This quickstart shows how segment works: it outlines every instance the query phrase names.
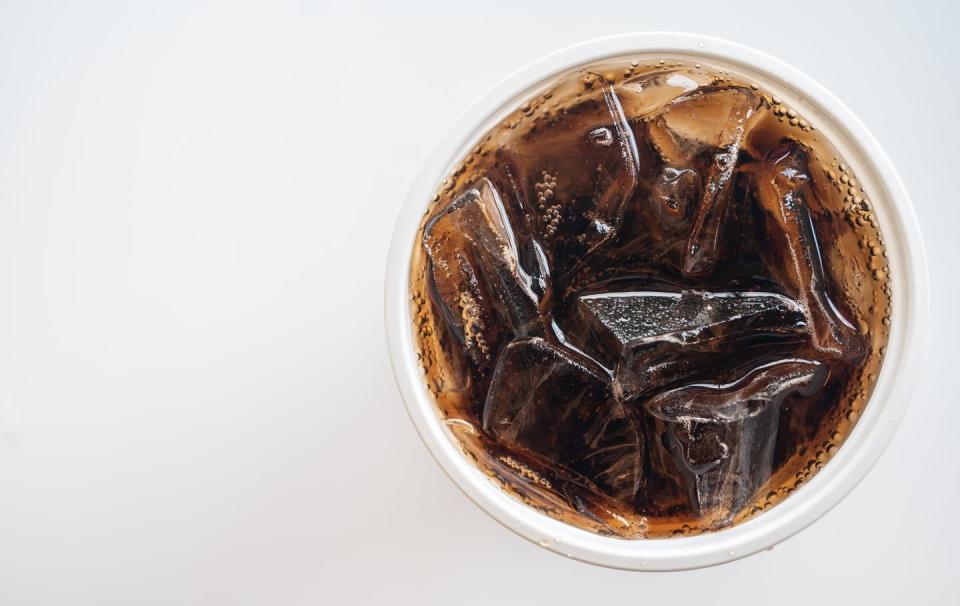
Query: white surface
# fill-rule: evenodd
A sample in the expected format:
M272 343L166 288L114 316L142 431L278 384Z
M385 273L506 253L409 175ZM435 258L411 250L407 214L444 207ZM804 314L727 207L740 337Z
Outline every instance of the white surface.
M623 3L606 9L588 2L593 17L551 1L522 6L517 2L393 9L391 16L364 5L341 17L302 4L46 4L0 4L0 605L366 604L666 602L938 604L955 602L956 523L960 410L953 384L960 331L954 321L958 207L953 198L958 129L957 10L946 2L905 2L887 7L838 3ZM487 518L444 476L416 437L390 377L382 327L382 272L392 224L410 179L444 130L480 93L513 69L555 48L597 35L642 29L685 29L735 39L780 57L826 85L855 111L887 149L913 197L927 241L933 287L929 360L912 409L881 462L852 494L823 520L775 549L722 567L687 573L643 574L606 570L566 560L527 543Z
M387 267L385 306L388 346L394 371L404 402L421 438L441 467L469 498L498 521L532 542L571 559L627 570L656 571L686 570L724 563L769 549L822 517L846 495L874 465L892 437L911 399L919 372L926 330L928 289L927 269L920 232L909 197L887 156L851 111L819 84L786 63L747 46L699 34L679 33L635 33L603 37L563 48L519 69L484 94L445 134L442 141L423 163L407 193L391 242ZM820 133L832 142L866 189L884 232L893 282L893 317L884 363L868 405L853 432L827 466L786 501L764 514L723 532L667 540L627 541L586 532L540 514L509 496L460 452L456 440L437 414L435 403L425 386L416 350L409 282L411 254L428 200L459 158L468 152L490 127L562 72L606 58L661 53L718 61L761 84L766 91L813 120Z

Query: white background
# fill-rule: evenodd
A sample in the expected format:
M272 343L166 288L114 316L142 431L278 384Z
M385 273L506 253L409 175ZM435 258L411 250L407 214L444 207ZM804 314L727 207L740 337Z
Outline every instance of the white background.
M956 566L960 399L957 395L958 200L958 17L953 3L723 2L486 2L391 7L286 3L0 3L0 605L492 604L934 604L957 603ZM929 357L912 409L881 462L851 496L820 522L772 551L720 567L686 573L646 574L607 570L564 559L515 537L467 501L434 463L412 429L392 382L382 324L382 277L392 225L412 176L448 126L485 90L513 69L562 46L601 35L640 30L686 30L730 38L772 53L822 82L857 113L887 149L912 194L927 243L933 281Z

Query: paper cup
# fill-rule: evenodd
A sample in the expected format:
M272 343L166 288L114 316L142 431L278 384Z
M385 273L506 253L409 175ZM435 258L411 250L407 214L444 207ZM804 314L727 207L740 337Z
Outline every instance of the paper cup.
M921 235L908 194L884 151L854 114L822 86L792 67L764 53L739 44L705 36L680 33L634 33L603 38L568 47L527 65L490 90L454 124L414 179L400 213L389 252L385 290L385 316L388 344L395 377L410 417L435 460L468 497L500 523L539 546L577 560L615 568L658 571L696 568L725 563L774 546L819 519L851 491L878 459L904 415L918 372L927 300L926 264ZM438 184L485 132L533 91L570 69L605 58L654 53L689 56L726 63L816 121L818 127L846 158L871 196L887 247L893 292L890 334L884 361L873 393L851 435L823 469L780 504L734 527L703 535L663 539L627 540L597 535L549 518L511 497L461 454L426 389L416 356L409 291L411 255L421 218Z

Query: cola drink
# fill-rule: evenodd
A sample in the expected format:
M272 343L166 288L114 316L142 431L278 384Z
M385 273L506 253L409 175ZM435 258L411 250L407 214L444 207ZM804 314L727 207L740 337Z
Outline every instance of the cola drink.
M423 220L412 259L411 293L419 359L439 413L464 453L512 495L548 515L593 532L628 538L655 538L717 530L745 520L780 502L817 472L844 442L868 400L884 355L890 315L890 280L882 236L866 190L834 147L814 125L758 83L723 66L683 57L629 57L583 66L551 81L482 135L439 188Z

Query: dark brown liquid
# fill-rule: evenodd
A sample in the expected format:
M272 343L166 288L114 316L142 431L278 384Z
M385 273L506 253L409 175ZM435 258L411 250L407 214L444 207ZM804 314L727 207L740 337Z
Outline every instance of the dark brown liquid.
M872 389L886 343L890 296L886 255L866 193L835 150L803 117L744 78L697 63L638 58L587 66L558 80L489 130L441 186L424 219L414 256L411 285L420 359L439 412L467 456L516 497L551 516L596 532L630 538L696 533L734 524L779 502L820 469L848 435Z

